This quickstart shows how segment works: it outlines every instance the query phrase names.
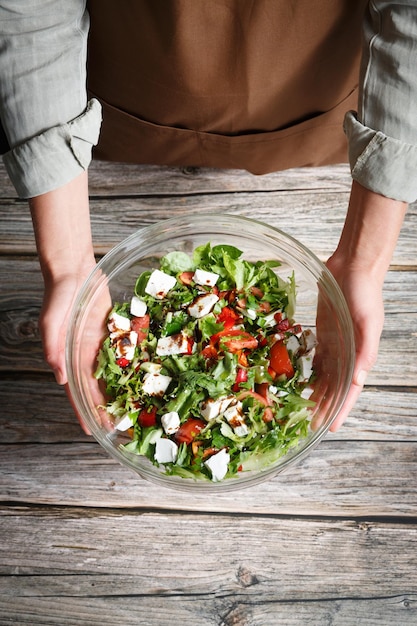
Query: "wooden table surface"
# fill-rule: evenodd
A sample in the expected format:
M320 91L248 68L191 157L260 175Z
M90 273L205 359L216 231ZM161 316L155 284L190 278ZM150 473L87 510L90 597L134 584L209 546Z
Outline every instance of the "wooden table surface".
M17 199L2 167L0 171L0 464L1 470L0 625L111 625L194 626L393 625L417 625L417 218L417 205L410 207L385 285L386 321L377 363L348 422L337 434L329 434L314 452L297 467L255 488L214 496L180 494L146 482L108 457L95 441L82 433L62 388L57 386L43 359L37 324L42 298L42 285L27 204ZM325 260L337 244L348 201L350 177L346 166L290 171L257 178L244 172L144 167L94 163L90 173L92 226L98 257L136 229L172 216L223 211L258 218L289 232Z

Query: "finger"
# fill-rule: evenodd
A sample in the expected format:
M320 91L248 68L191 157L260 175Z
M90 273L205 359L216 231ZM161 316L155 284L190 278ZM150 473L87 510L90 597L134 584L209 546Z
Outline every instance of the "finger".
M74 411L81 426L86 435L92 435L91 430L90 430L82 416L77 409L77 408L73 400L69 387L68 383L66 383L65 386L65 390L68 398Z
M65 331L63 326L60 322L60 318L57 316L41 315L39 324L45 360L53 370L56 381L59 385L65 385L67 382L67 377L65 361Z
M347 418L357 401L363 389L363 385L360 385L353 383L350 388L347 395L346 399L338 415L330 428L330 432L336 432L340 428Z
M364 387L369 372L376 362L378 352L380 335L381 332L379 327L374 326L362 332L360 337L356 340L357 348L355 366L351 385L345 401L339 414L329 430L335 433L345 421L355 405Z

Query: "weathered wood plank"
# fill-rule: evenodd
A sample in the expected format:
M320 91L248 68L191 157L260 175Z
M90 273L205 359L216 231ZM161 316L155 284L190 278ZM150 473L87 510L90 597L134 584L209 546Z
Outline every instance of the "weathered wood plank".
M417 619L417 597L411 594L377 598L336 599L283 601L279 598L263 602L262 595L256 600L243 589L229 594L217 594L145 595L138 592L135 579L131 577L124 581L117 577L82 575L83 587L70 576L0 577L0 583L4 591L0 598L0 614L6 623L34 626L57 624L61 626L79 626L83 624L96 624L112 626L117 623L130 626L172 626L174 615L176 622L184 626L293 626L322 626L327 623L336 626L351 626L356 623L368 626L415 626ZM80 596L85 588L86 596Z
M94 161L91 166L89 172L90 195L114 195L122 190L123 195L152 194L169 195L191 193L230 191L245 191L297 189L330 189L344 191L350 191L351 181L349 166L345 164L312 168L296 168L261 176L253 175L243 170L224 170L205 168L180 168L149 166L140 166Z
M412 548L417 538L417 525L384 522L337 520L309 520L293 518L248 516L176 514L101 512L51 508L45 511L31 510L7 510L3 512L1 526L8 541L0 544L0 571L3 575L76 576L74 596L97 595L91 585L92 577L101 576L103 583L114 588L105 595L124 596L127 604L130 596L158 596L160 600L167 596L202 595L206 600L205 615L219 625L237 604L260 606L264 603L345 598L381 598L417 594L417 554ZM9 606L13 606L13 597L8 596ZM47 596L46 586L41 596Z
M417 442L403 442L334 440L330 434L306 459L292 469L253 488L208 496L202 492L190 495L147 482L109 457L97 443L0 445L0 501L13 502L73 506L153 508L167 510L189 510L246 514L325 516L390 516L417 517L414 478L417 472Z
M128 164L93 161L89 170L89 186L91 195L107 196L116 195L173 195L177 194L228 191L241 191L296 189L331 189L345 191L350 190L351 178L348 165L344 164L314 168L296 168L263 176L256 176L242 170L223 170L204 168L181 168L153 166L139 166ZM16 193L7 175L4 165L0 162L0 198L16 198Z
M323 260L327 259L336 247L346 214L347 194L321 190L316 192L291 191L264 193L228 193L167 197L136 197L93 199L91 203L91 217L93 236L96 253L101 255L138 229L168 218L175 216L227 213L261 220L283 230L299 240ZM22 203L12 203L2 200L0 204L0 249L6 254L36 254L31 220L27 207ZM393 259L393 265L417 267L415 244L417 236L417 206L413 205L407 214Z
M16 377L15 375L5 376L0 381L1 412L0 417L0 440L1 444L32 443L51 443L91 442L91 438L85 435L80 427L63 388L57 385L52 375L22 375ZM417 387L389 388L366 387L342 429L331 435L332 440L374 441L381 440L390 442L417 441L417 421L416 417Z

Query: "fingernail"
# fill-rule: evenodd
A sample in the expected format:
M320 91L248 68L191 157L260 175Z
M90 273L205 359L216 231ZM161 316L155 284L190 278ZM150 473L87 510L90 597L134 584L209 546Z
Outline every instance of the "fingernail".
M367 376L367 371L363 370L360 370L357 375L356 378L356 385L361 386L362 386L365 384Z

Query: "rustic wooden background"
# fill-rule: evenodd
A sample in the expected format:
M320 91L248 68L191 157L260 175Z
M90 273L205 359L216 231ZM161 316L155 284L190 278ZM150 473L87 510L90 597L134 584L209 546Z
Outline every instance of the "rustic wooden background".
M344 428L330 435L298 467L255 488L217 496L191 496L148 484L107 456L95 441L83 434L64 394L43 361L37 323L42 297L42 286L27 203L19 200L0 166L0 532L0 625L113 625L192 626L395 625L417 624L417 408L417 205L411 205L385 284L386 321L378 361L363 393ZM262 219L292 234L325 260L335 248L343 222L350 189L350 175L347 166L297 170L257 177L242 172L146 167L93 163L90 173L91 209L95 248L98 257L138 228L175 215L224 212Z

